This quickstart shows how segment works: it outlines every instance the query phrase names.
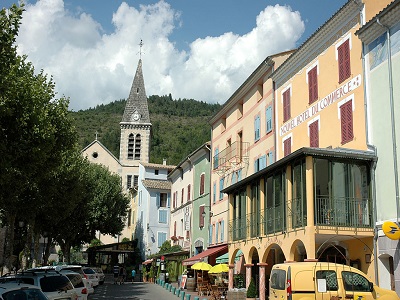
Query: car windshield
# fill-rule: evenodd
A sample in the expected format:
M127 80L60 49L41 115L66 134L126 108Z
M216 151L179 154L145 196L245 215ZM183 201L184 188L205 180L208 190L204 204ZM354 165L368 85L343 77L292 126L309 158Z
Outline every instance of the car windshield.
M93 270L94 269L88 268L83 270L85 274L95 274L95 271Z
M71 283L67 277L65 276L47 276L49 277L44 277L40 279L40 285L43 292L44 292L65 291L73 289L73 287Z
M43 293L41 290L37 289L24 288L24 289L10 291L3 294L2 296L4 300L26 300L30 299L41 300L46 300L48 299Z

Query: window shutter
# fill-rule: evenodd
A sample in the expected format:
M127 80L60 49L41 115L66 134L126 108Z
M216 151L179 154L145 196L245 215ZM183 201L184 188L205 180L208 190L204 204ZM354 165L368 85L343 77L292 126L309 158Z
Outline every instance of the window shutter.
M224 220L222 220L221 223L221 242L225 241L224 240Z
M319 137L318 124L318 120L310 124L309 128L310 136L310 147L319 147Z
M201 173L200 184L200 195L203 195L204 193L204 176L206 175L202 174Z
M181 206L184 202L184 188L182 188L181 193Z
M269 106L266 110L266 131L267 133L271 131L272 129L272 106Z
M318 85L317 70L317 66L316 66L308 72L308 76L309 92L309 102L310 104L314 102L318 99Z
M167 207L170 208L170 193L167 193Z
M160 193L156 193L156 205L158 209L160 206Z
M203 212L205 211L205 207L204 206L200 206L199 209L199 226L200 228L204 227L205 219L205 217L203 217Z
M174 236L176 237L177 223L175 220L174 225Z
M191 197L191 186L189 183L187 190L188 190L187 195L187 201L190 201Z
M269 165L273 164L274 160L273 153L271 150L269 153Z
M254 173L258 171L259 170L258 167L258 160L257 158L254 162Z
M290 119L290 88L283 93L283 100L284 122L285 122Z
M338 52L338 58L339 78L339 83L343 82L345 79L349 78L351 74L350 63L350 53L349 40L346 40L343 44L339 46L337 50Z
M266 155L264 155L260 158L261 160L261 164L260 169L262 169L266 168Z
M348 101L340 107L341 117L341 127L342 131L341 136L342 134L342 144L346 143L352 140L354 136L353 131L353 122L352 105L352 101Z
M216 201L216 183L214 183L213 186L213 202L215 205Z
M220 181L220 197L219 197L221 201L223 198L223 193L221 191L223 190L224 186L224 178L221 178Z
M219 166L219 150L220 149L216 148L214 154L214 169L218 168Z
M260 118L261 117L257 116L254 121L254 127L255 137L255 141L259 140L260 138Z
M212 244L212 228L213 228L211 223L210 225L209 223L209 244Z
M216 243L220 242L219 241L218 237L220 236L218 236L219 232L219 224L217 221L216 226L216 234L215 235L216 239Z
M290 154L291 152L291 138L289 138L285 140L284 143L284 156L286 156Z
M232 184L236 183L236 172L233 172L232 175L231 182Z
M237 180L240 181L241 179L241 175L242 171L240 168L238 171L238 176Z

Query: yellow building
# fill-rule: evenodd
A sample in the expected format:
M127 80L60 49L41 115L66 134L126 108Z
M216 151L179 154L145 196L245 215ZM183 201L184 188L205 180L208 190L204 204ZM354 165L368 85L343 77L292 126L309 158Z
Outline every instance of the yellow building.
M212 186L225 196L216 197L211 205L214 217L226 209L230 212L227 226L230 264L229 287L233 289L238 270L234 268L235 255L239 250L243 251L246 288L252 277L257 280L260 300L264 299L272 264L288 261L323 261L338 262L354 266L366 273L370 281L375 281L376 271L374 260L374 229L373 172L376 161L376 154L367 147L365 123L363 65L361 57L362 43L354 33L367 21L392 1L349 1L281 64L262 74L256 70L212 120L212 147L214 152ZM267 112L268 105L272 107L271 113ZM228 201L228 207L219 205ZM236 172L235 168L241 169L240 175ZM234 103L230 104L231 99L238 99ZM218 219L214 218L213 223L218 224Z

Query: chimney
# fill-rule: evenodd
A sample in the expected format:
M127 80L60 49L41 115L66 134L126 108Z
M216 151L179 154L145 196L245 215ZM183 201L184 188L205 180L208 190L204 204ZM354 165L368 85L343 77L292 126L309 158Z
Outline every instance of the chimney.
M163 161L163 165L167 165L167 159L164 158Z

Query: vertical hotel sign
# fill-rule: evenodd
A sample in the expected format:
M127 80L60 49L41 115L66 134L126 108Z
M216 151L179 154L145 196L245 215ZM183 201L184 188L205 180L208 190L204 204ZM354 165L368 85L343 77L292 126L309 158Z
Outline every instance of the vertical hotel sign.
M308 119L312 117L327 107L334 103L339 99L345 96L357 88L361 85L361 75L359 74L348 82L332 92L328 95L322 99L311 106L305 111L293 118L282 126L280 129L280 137L286 134L299 125Z
M185 230L190 231L190 215L189 206L186 206L185 211L184 221L185 223Z

